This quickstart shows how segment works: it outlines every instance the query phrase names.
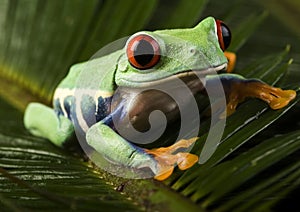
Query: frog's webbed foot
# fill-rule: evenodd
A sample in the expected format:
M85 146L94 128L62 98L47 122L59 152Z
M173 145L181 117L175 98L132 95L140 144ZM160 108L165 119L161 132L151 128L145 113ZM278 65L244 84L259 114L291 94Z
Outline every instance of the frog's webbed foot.
M155 179L160 180L164 180L170 176L173 172L175 164L176 165L178 165L179 169L184 170L185 170L193 166L198 160L198 156L195 155L187 152L180 152L181 149L185 149L190 147L198 138L196 137L187 140L183 139L168 147L163 147L149 150L145 149L145 152L153 156L154 158L158 163L158 169L159 171L155 177Z
M225 57L228 59L228 64L226 72L229 73L231 73L233 70L235 66L236 62L236 55L235 53L226 51L227 52L224 52Z
M227 100L227 116L231 115L235 111L238 104L244 101L247 97L251 97L258 98L268 103L271 108L275 110L285 107L292 100L296 97L296 92L293 90L283 90L280 88L273 87L266 84L258 80L248 80L240 78L241 79L235 79L230 82L230 91L224 91L228 93Z
M283 90L280 88L273 87L263 83L253 83L252 87L256 88L254 92L253 91L253 96L261 99L268 103L271 108L275 110L278 109L282 108L289 104L289 102L295 98L297 93L293 90Z

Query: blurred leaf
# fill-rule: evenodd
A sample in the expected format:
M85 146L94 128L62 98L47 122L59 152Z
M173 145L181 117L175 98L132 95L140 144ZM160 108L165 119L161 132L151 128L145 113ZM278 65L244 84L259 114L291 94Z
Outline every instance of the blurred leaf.
M121 0L109 0L107 1L102 1L99 8L96 12L93 18L91 27L85 36L82 45L83 49L78 51L82 54L79 55L79 61L86 60L90 58L94 54L102 47L106 44L115 40L122 37L127 36L141 29L147 22L151 16L154 10L158 0L137 1L133 0L119 1Z
M166 29L177 28L182 28L193 27L199 19L202 12L209 0L192 0L186 1L174 0L171 5L169 1L165 0L161 0L157 9L150 22L150 28L161 29L168 28Z
M106 1L91 0L86 2L81 0L68 0L64 1L52 0L38 1L40 0L13 0L13 1L0 1L0 14L6 14L0 21L0 26L6 29L0 35L1 46L0 53L0 76L13 80L23 87L31 91L35 95L40 97L50 102L53 91L57 84L66 74L71 65L82 60L86 60L90 57L105 44L118 38L134 32L141 28L150 17L157 0L141 1L137 2L133 0L125 1L114 0ZM129 17L127 11L131 11ZM138 8L144 8L139 11Z
M287 0L283 1L279 0L266 0L264 1L256 1L259 3L265 6L277 19L281 21L289 28L295 32L299 37L300 35L299 23L300 17L300 2L297 0Z
M233 30L232 34L233 39L230 46L228 50L233 52L237 52L241 47L249 38L253 33L260 25L267 15L267 12L264 12L260 15L254 14L248 17L239 25L239 27Z

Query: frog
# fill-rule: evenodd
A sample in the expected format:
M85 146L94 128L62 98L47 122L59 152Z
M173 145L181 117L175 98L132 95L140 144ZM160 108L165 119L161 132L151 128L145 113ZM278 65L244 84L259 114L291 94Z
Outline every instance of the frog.
M222 83L226 97L226 117L235 112L238 105L249 97L261 99L275 110L285 107L295 98L296 92L292 90L285 90L271 86L258 79L247 79L240 75L232 73L235 65L236 57L234 53L226 51L230 45L232 35L229 28L224 22L213 17L206 17L192 28L168 29L152 31L140 31L129 37L124 47L104 56L89 61L92 65L86 67L86 62L73 65L68 74L60 83L54 92L53 101L53 108L36 102L29 103L24 114L24 126L32 135L48 139L57 146L63 147L66 141L70 139L75 132L74 121L75 117L84 138L92 149L113 163L134 169L147 168L152 172L155 179L161 181L170 177L174 171L174 167L178 166L179 170L186 170L195 165L200 158L196 155L182 150L190 147L198 140L197 136L180 140L168 146L149 148L142 147L123 137L116 129L111 121L118 111L124 114L129 113L128 107L124 107L126 98L118 93L120 100L117 104L112 104L112 98L117 95L117 88L125 88L128 97L132 90L137 91L151 84L157 84L166 83L177 76L184 77L189 76L192 71L202 74L207 83L213 83L218 80ZM93 78L100 74L99 70L106 70L97 88L90 88L88 83L81 84L79 75L84 72ZM141 114L150 106L154 104L161 104L167 107L169 102L160 103L156 100L165 97L149 98L149 94L140 97L146 98L147 104L141 104L141 100L132 105L138 107ZM90 90L92 98L77 100L76 90ZM76 100L82 108L84 114L79 116L73 108ZM88 116L92 116L96 120L89 125L79 124ZM166 56L171 55L184 61L185 65ZM199 84L193 93L201 92L204 88ZM180 41L185 41L185 45L179 45Z

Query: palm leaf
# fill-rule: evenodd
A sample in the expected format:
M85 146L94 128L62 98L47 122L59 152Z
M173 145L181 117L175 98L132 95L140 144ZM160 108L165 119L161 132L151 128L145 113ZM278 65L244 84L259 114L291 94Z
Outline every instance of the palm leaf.
M172 5L167 1L117 1L100 1L94 0L86 2L80 0L52 1L1 0L0 5L0 96L4 99L0 99L0 208L14 211L33 210L100 210L122 210L133 211L146 210L195 211L213 209L221 211L240 210L240 211L281 209L294 203L290 196L292 192L299 194L299 163L296 157L300 147L300 134L297 123L299 95L287 108L272 112L262 101L250 100L240 105L236 113L229 117L222 140L216 152L205 164L195 166L184 172L176 170L170 179L162 183L151 180L131 180L118 178L98 169L89 162L83 160L81 153L57 148L44 139L35 138L27 133L22 124L22 113L11 106L13 105L22 111L28 102L35 100L49 104L53 90L72 64L85 60L108 42L142 29L155 29L181 27L190 27L203 15L213 14L219 18L225 18L233 28L234 39L231 47L231 51L238 51L240 57L237 66L238 73L250 78L259 78L271 84L287 88L298 89L300 84L296 69L289 57L290 46L284 48L276 41L277 46L262 56L257 51L253 51L252 42L257 43L263 32L257 33L257 28L270 19L258 3L237 0L225 5L221 1L208 0L188 2L177 0ZM201 122L200 138L192 151L196 154L200 154L210 122ZM276 130L283 127L277 120L286 121L285 113L294 118L282 135L278 135ZM281 11L278 6L283 4L276 1L277 9L271 12ZM298 5L291 0L285 5ZM289 77L285 77L288 70L292 70ZM285 28L275 25L277 30ZM297 45L294 40L292 48Z

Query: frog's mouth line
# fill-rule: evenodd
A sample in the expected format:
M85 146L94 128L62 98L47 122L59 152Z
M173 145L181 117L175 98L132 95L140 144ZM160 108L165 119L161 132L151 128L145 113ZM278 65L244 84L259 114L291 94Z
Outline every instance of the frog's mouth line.
M192 80L197 80L204 79L206 75L212 75L223 70L223 71L227 69L227 63L225 63L219 66L213 67L212 67L205 69L203 69L185 70L176 74L163 78L153 81L151 81L139 82L139 86L137 86L141 88L145 87L149 87L163 84L170 81L178 79L186 79L183 81L190 81L188 80L189 78Z
M184 71L166 78L167 79L169 79L173 77L182 78L180 77L185 77L193 75L193 76L196 75L199 77L203 77L204 76L213 74L223 70L223 71L227 69L227 63L221 65L220 66L208 68L209 69L200 70L196 70L198 69L192 70Z

